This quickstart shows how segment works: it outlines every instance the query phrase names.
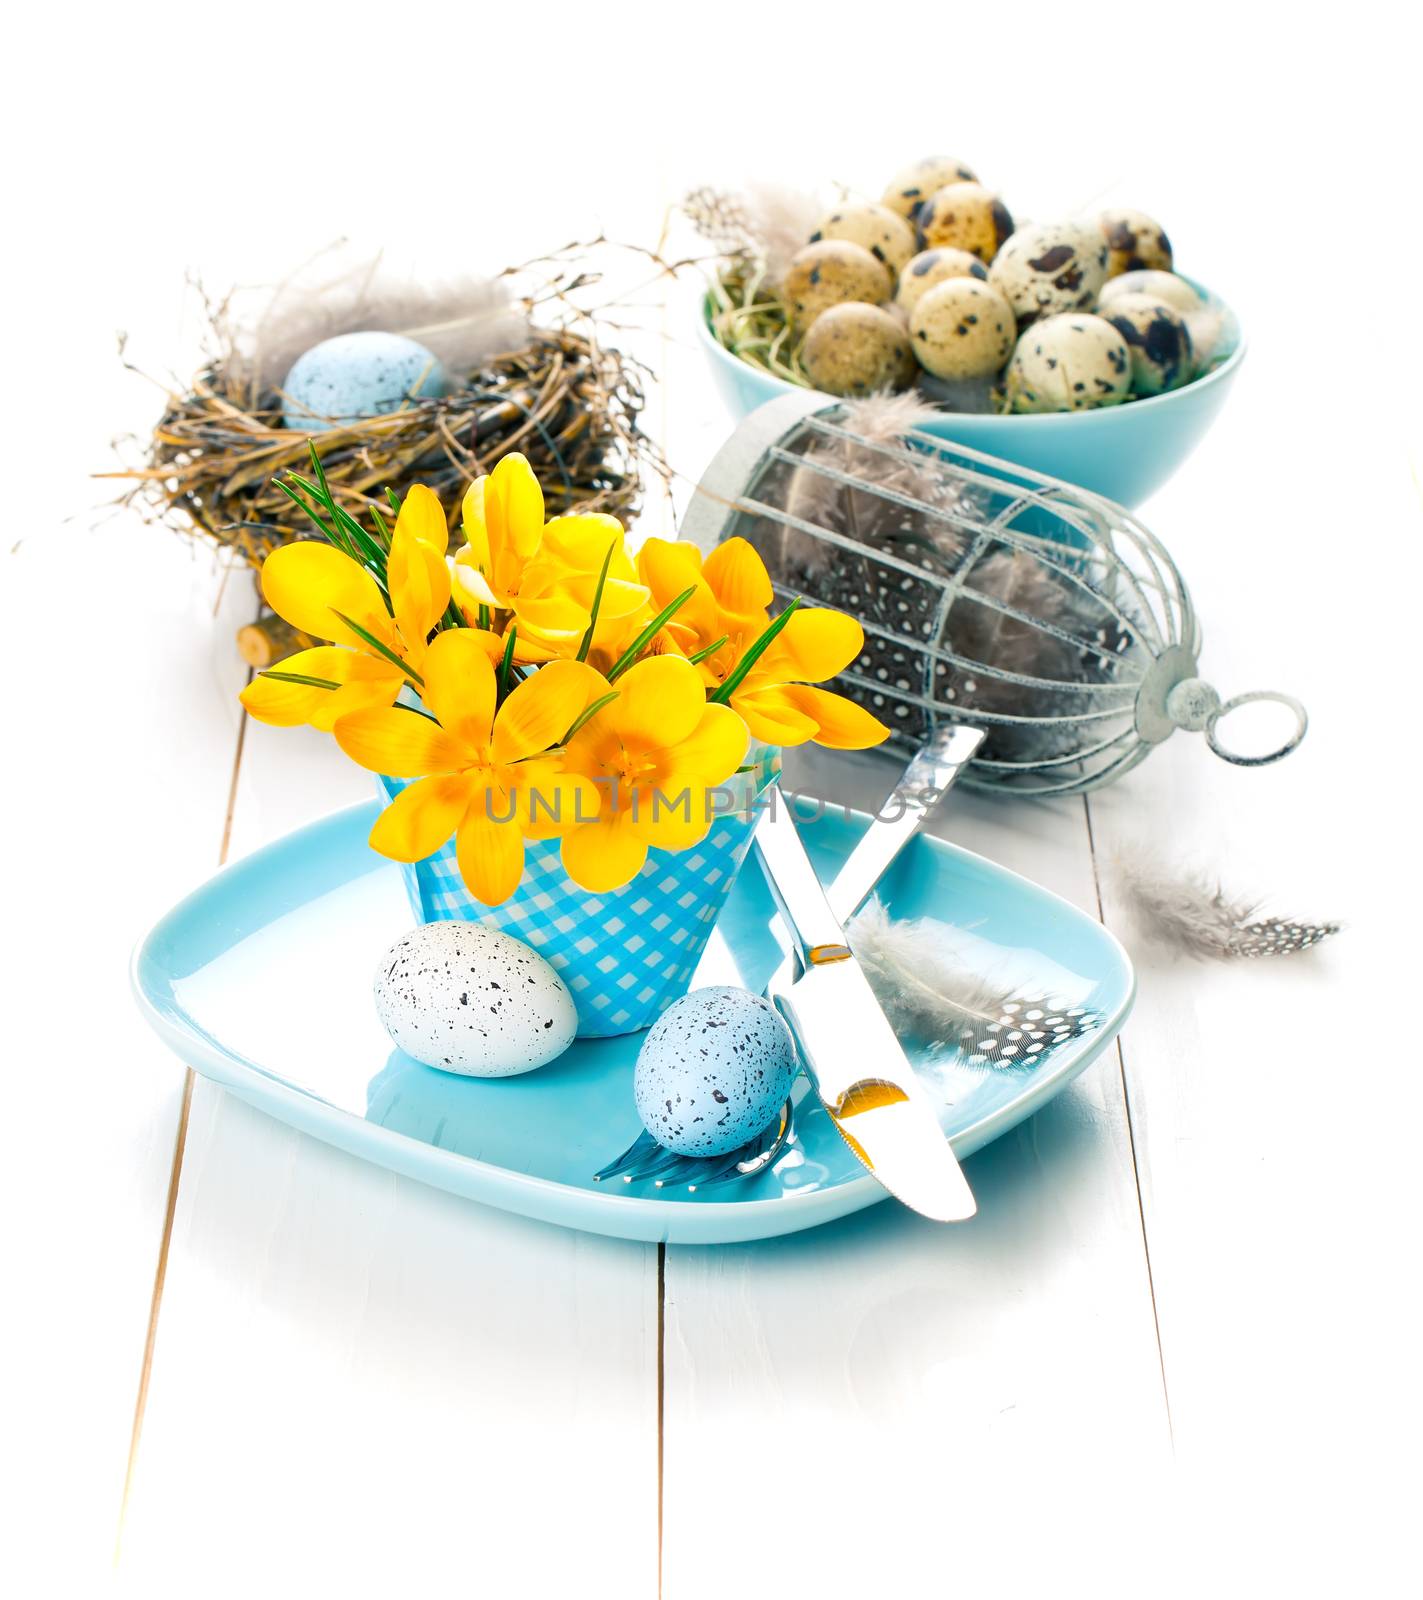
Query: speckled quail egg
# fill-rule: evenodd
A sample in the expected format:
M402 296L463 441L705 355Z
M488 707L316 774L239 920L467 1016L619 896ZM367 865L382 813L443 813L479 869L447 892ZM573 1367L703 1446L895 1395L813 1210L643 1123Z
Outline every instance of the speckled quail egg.
M389 948L375 976L374 995L378 1016L395 1044L416 1061L454 1073L483 1077L513 1076L539 1067L563 1053L576 1035L577 1015L572 996L549 962L521 941L475 922L441 921L418 925Z
M1183 318L1191 339L1193 355L1193 376L1201 376L1225 359L1238 344L1239 334L1238 323L1228 308L1216 302L1201 304L1198 309L1184 313Z
M725 1154L757 1135L771 1122L788 1095L796 1063L795 1045L776 1007L762 997L727 985L696 990L674 1003L647 1032L634 1068L634 1096L638 1114L648 1132L666 1149L684 1155L703 1157Z
M1011 215L1001 200L976 182L957 182L938 189L925 201L916 218L925 247L951 246L969 251L985 262L990 262L1014 229Z
M921 251L910 259L901 271L895 297L896 302L907 310L912 310L919 299L927 290L949 279L970 277L983 281L988 278L988 269L980 259L966 250L946 247Z
M1181 313L1198 311L1204 304L1202 297L1187 281L1172 272L1144 269L1129 272L1110 278L1103 287L1098 298L1099 307L1104 307L1119 295L1144 294L1165 302Z
M809 328L827 307L847 302L862 302L877 305L890 298L892 286L889 270L864 247L849 240L824 240L804 246L793 258L782 285L782 293L794 324L802 330Z
M1061 312L1090 308L1107 278L1105 241L1091 225L1068 221L1026 226L1015 231L998 253L989 269L989 281L1007 298L1019 320L1026 323Z
M867 202L848 202L828 213L811 236L811 243L826 239L840 239L861 245L886 267L893 277L898 275L918 247L914 230L904 218L884 205Z
M1194 372L1191 338L1182 315L1164 302L1145 295L1120 295L1102 308L1101 315L1113 325L1127 343L1131 360L1133 392L1140 396L1155 395L1177 388L1190 380Z
M950 380L982 377L999 371L1013 350L1017 328L1007 300L989 284L970 278L957 278L940 283L922 296L911 314L910 331L912 349L921 366L936 377Z
M884 204L905 218L912 219L925 199L943 186L964 182L977 183L977 176L969 167L953 158L941 156L931 156L915 162L897 173L881 197Z
M1087 409L1118 404L1129 396L1131 376L1130 352L1123 338L1111 324L1098 316L1076 312L1051 316L1023 331L1006 372L1005 388L1012 411L1038 413Z
M897 390L906 386L914 376L915 364L908 333L895 315L880 307L854 302L829 307L817 317L802 346L801 359L808 377L820 391L839 396L862 396L886 389Z
M1128 209L1114 209L1100 213L1099 226L1109 246L1108 272L1110 276L1141 269L1171 270L1173 265L1172 249L1168 237L1159 223L1142 212Z

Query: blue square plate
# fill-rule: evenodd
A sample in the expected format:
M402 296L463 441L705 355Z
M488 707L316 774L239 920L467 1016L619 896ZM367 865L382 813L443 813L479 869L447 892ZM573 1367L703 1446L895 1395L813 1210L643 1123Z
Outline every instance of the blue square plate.
M156 1030L185 1062L271 1114L315 1136L411 1177L534 1218L623 1238L692 1243L748 1241L811 1227L883 1200L886 1192L858 1165L812 1095L798 1106L795 1138L771 1173L699 1192L593 1184L592 1173L622 1151L639 1132L630 1083L641 1035L577 1042L555 1064L503 1081L460 1078L421 1065L392 1048L374 1012L370 987L381 954L411 923L400 870L372 853L365 842L378 808L373 803L338 812L224 869L167 914L135 953L133 979L140 1005ZM974 969L1101 1014L1102 1026L1056 1049L1033 1068L985 1071L944 1054L910 1053L942 1107L941 1122L961 1158L992 1140L1042 1106L1103 1051L1130 1010L1135 977L1123 950L1099 923L1043 889L964 850L922 835L909 846L880 888L894 917L932 916L951 925ZM698 972L697 983L737 982L760 992L782 957L778 923L762 875L753 863L741 872ZM868 819L829 812L803 832L823 879L831 880Z

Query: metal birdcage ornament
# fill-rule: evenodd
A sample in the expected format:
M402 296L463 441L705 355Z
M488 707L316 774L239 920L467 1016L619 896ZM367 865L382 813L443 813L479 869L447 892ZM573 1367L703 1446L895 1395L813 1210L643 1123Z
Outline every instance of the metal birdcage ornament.
M891 725L895 745L913 749L944 721L973 723L988 734L963 782L972 787L1045 795L1081 793L1119 778L1178 728L1202 732L1214 753L1239 765L1262 765L1291 752L1305 735L1307 715L1296 699L1268 690L1225 701L1197 675L1201 633L1184 581L1164 548L1127 510L1092 493L922 432L913 403L887 398L846 404L797 393L764 405L744 420L708 468L683 524L683 534L708 550L726 537L744 536L762 555L782 604L793 595L855 614L865 628L865 650L835 684ZM1218 725L1233 709L1252 701L1276 701L1294 713L1295 729L1279 747L1257 756L1238 753L1223 744Z

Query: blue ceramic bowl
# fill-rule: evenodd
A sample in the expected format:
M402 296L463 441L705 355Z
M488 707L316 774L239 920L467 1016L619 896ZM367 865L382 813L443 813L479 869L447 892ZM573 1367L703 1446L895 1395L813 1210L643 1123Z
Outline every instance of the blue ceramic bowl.
M925 427L927 432L1088 489L1129 508L1140 504L1171 477L1203 438L1223 404L1245 355L1246 344L1237 324L1234 347L1228 357L1208 374L1173 392L1108 408L1080 412L1002 416L943 412ZM738 359L714 339L704 308L699 333L720 392L738 417L768 401L793 390L794 386ZM1198 283L1192 285L1213 304L1221 303Z

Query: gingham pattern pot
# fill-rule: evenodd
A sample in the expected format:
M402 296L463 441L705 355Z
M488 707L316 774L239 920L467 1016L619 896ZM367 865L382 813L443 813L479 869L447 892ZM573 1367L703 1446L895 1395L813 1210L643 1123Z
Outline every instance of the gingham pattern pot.
M759 749L750 771L737 774L727 786L729 800L700 845L675 853L652 849L639 875L619 890L595 894L574 883L563 870L557 840L526 842L525 873L516 895L499 907L488 907L471 897L460 878L453 839L426 860L401 867L412 909L419 921L469 920L499 929L536 949L559 972L573 995L579 1018L578 1037L614 1036L647 1028L686 989L752 840L756 800L779 771L779 752ZM404 780L382 777L377 782L387 802L407 786Z

